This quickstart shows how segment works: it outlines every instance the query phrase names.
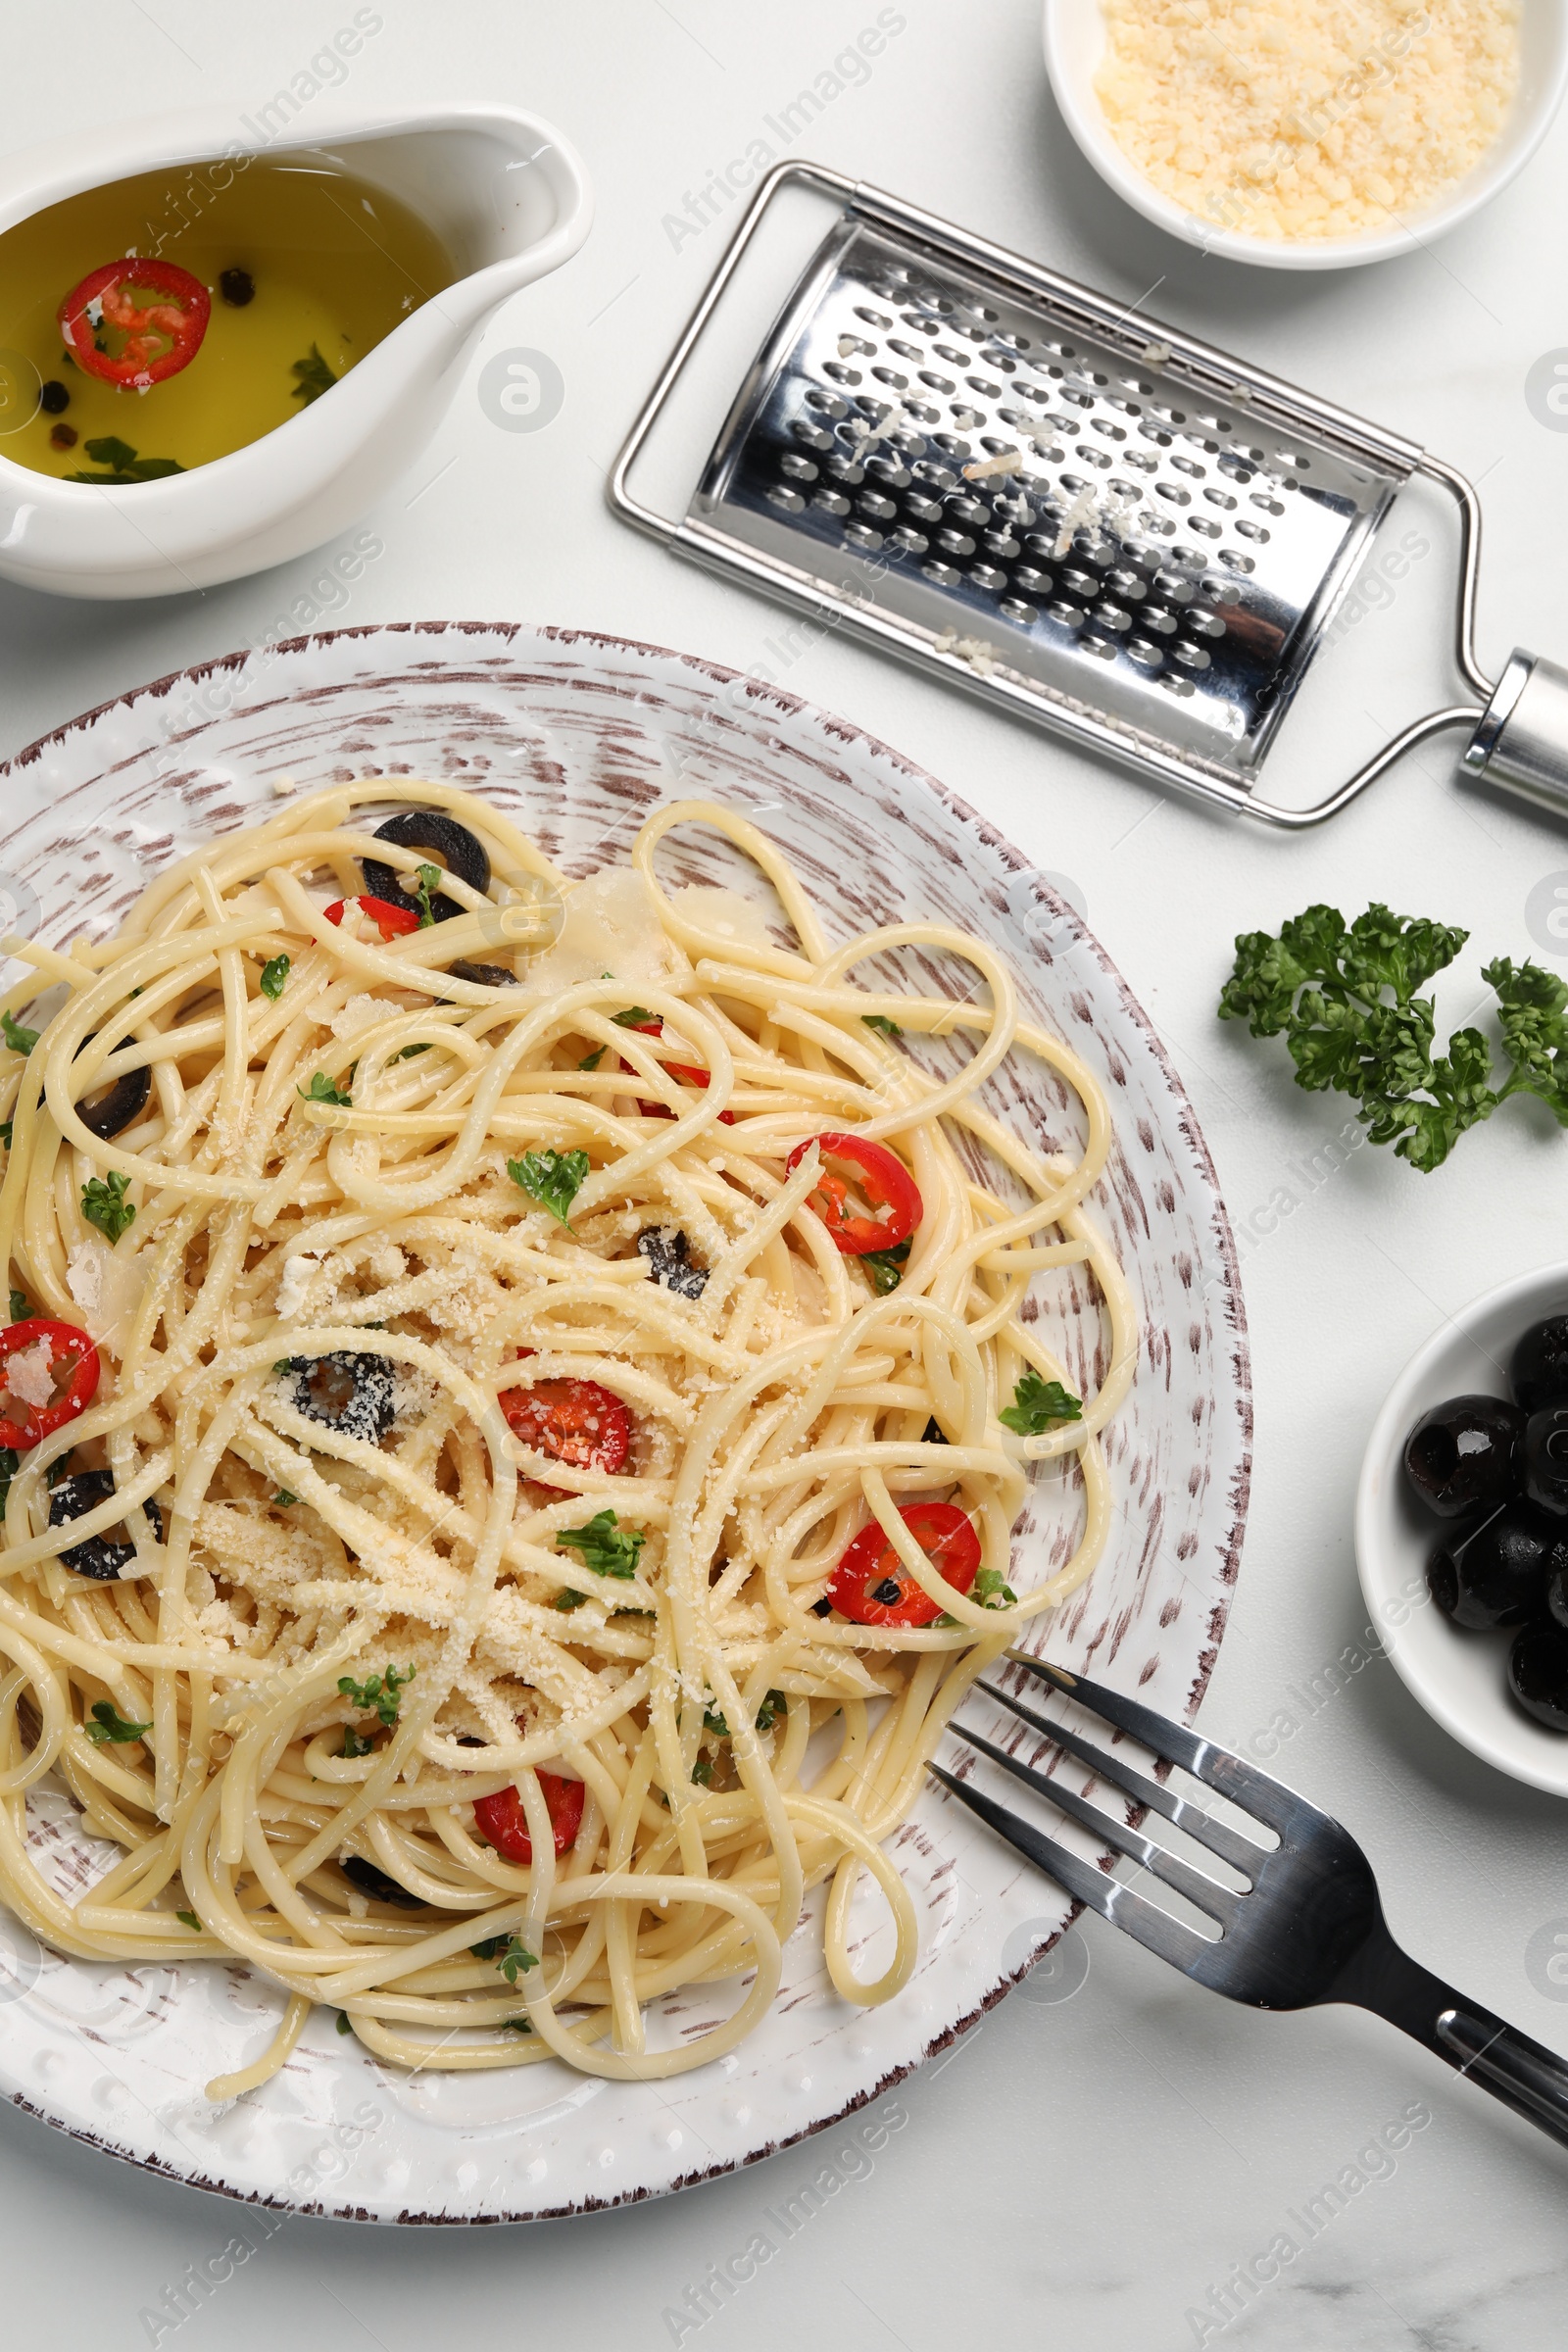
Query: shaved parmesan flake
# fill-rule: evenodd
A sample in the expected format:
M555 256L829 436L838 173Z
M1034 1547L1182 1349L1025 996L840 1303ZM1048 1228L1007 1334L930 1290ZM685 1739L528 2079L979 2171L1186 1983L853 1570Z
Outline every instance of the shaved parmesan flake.
M632 998L639 984L667 985L689 974L690 964L664 931L643 874L630 866L603 869L570 889L559 939L530 967L520 987L523 997L538 1000L549 999L583 981L597 979L608 970Z
M56 1384L51 1370L52 1343L46 1335L28 1348L12 1354L6 1364L6 1384L11 1394L28 1406L39 1410L53 1403Z

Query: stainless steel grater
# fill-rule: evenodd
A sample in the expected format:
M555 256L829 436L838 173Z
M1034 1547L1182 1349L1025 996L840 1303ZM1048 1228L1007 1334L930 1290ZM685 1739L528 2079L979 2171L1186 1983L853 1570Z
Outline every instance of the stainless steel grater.
M614 511L670 545L1162 781L1283 827L1303 828L1338 811L1416 743L1453 728L1468 731L1464 768L1568 816L1568 669L1517 651L1495 684L1479 668L1473 641L1482 512L1474 488L1455 470L1400 437L885 194L818 166L787 161L766 177L622 449L608 489ZM1416 720L1329 797L1302 810L1271 804L1255 788L1266 753L1341 599L1399 487L1417 472L1445 486L1458 505L1462 534L1454 653L1474 698ZM744 380L682 521L664 518L632 496L628 477L776 191L792 180L836 197L843 208Z

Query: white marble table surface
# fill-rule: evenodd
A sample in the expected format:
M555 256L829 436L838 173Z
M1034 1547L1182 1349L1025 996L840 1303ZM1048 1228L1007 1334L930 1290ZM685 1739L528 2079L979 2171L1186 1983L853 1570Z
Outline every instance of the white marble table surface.
M479 94L538 108L577 143L598 185L598 227L576 263L497 318L426 456L369 518L386 551L329 611L315 559L203 595L122 606L60 603L0 587L0 748L7 752L120 690L295 621L535 617L618 632L760 668L905 749L1076 888L1092 923L1160 1026L1194 1098L1243 1240L1258 1401L1254 1496L1236 1606L1201 1720L1238 1744L1287 1716L1277 1768L1355 1829L1377 1865L1395 1931L1431 1965L1542 2038L1568 2048L1568 1996L1526 1968L1532 1936L1568 1913L1568 1810L1475 1762L1425 1718L1384 1660L1364 1656L1349 1510L1365 1429L1396 1369L1444 1315L1484 1286L1568 1252L1568 1137L1514 1105L1431 1179L1367 1150L1323 1174L1344 1111L1284 1082L1282 1058L1213 1020L1231 937L1326 897L1352 912L1373 898L1469 926L1475 942L1439 995L1454 1026L1482 1000L1481 962L1530 951L1526 902L1568 862L1568 837L1456 784L1446 744L1420 755L1328 830L1291 841L1204 815L828 637L781 664L779 613L622 530L602 504L603 469L727 232L681 222L687 197L756 139L879 16L874 0L376 0L383 26L356 58L343 98L384 105ZM0 2107L0 2224L8 2340L19 2344L408 2347L457 2343L736 2347L808 2338L822 2352L1080 2346L1099 2352L1171 2352L1195 2342L1525 2352L1561 2342L1568 2314L1568 2157L1370 2018L1333 2011L1281 2019L1233 2011L1089 1921L1087 1979L1067 2001L1013 1994L961 2046L900 2091L908 2126L733 2300L698 2328L662 2317L814 2169L811 2147L659 2205L521 2230L402 2233L294 2219L178 2329L141 2317L230 2235L226 2204L138 2177ZM884 53L826 105L802 148L1082 276L1419 438L1483 482L1490 525L1482 653L1495 666L1515 641L1568 653L1568 438L1538 423L1524 398L1531 365L1568 338L1568 127L1493 211L1449 241L1376 271L1282 277L1205 262L1115 206L1072 150L1043 83L1037 0L900 0ZM172 105L263 105L353 15L346 0L83 0L9 13L4 148ZM1400 522L1428 551L1344 636L1297 713L1286 759L1302 789L1336 775L1397 721L1449 695L1442 667L1453 549L1440 510L1412 498ZM1418 2103L1428 2123L1226 2327L1192 2317L1364 2150L1383 2126ZM544 431L500 431L476 394L487 357L542 348L563 371L564 404Z

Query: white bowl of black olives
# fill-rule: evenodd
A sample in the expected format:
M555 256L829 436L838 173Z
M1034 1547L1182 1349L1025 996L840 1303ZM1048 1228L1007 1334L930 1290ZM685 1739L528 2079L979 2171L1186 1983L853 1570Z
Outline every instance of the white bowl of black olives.
M1473 1752L1517 1779L1568 1796L1568 1265L1515 1279L1472 1302L1426 1345L1404 1369L1378 1415L1363 1463L1356 1504L1356 1548L1363 1592L1396 1670L1436 1720Z

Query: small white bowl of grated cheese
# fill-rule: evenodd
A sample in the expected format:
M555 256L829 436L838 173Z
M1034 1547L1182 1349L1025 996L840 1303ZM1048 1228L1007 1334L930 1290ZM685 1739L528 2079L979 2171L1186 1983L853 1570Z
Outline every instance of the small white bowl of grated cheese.
M1281 269L1319 270L1366 264L1408 253L1474 215L1519 172L1546 135L1568 83L1568 0L1045 0L1045 60L1058 106L1081 150L1115 193L1160 226L1219 257Z

